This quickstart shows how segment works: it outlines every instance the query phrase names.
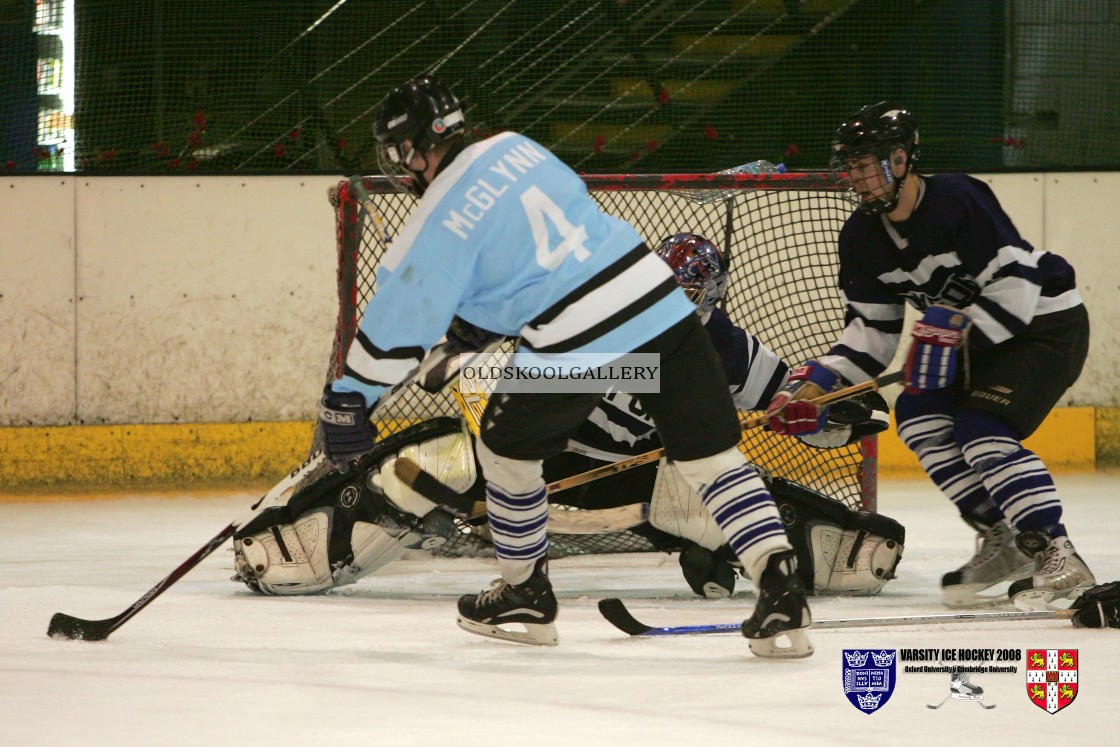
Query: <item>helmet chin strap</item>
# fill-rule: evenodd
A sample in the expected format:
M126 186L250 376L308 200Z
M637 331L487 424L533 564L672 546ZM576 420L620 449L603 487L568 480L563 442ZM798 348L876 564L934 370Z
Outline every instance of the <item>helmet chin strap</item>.
M879 161L889 189L893 185L894 189L892 197L881 197L867 203L861 203L860 208L863 212L872 215L879 215L889 213L896 209L900 200L903 187L912 170L908 159L906 171L901 177L895 178L891 166L891 159L889 155Z
M409 155L408 164L413 157L419 157L424 161L424 165L419 171L408 169L413 175L417 196L423 195L430 183L423 174L429 169L428 155L419 153L413 148ZM461 140L455 143L444 153L436 167L433 178L441 173L465 147L465 143Z

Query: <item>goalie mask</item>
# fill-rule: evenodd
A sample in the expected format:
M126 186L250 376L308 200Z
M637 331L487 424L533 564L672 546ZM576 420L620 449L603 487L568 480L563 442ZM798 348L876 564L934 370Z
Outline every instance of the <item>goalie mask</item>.
M907 109L885 102L881 102L863 108L838 128L832 146L832 168L839 172L847 172L852 185L849 198L862 212L871 215L890 213L897 206L903 185L919 155L919 137L915 118ZM896 178L893 171L892 160L895 165L905 165L904 174Z
M698 234L690 233L680 233L663 239L654 252L671 267L678 283L697 307L697 312L702 321L706 323L712 311L725 294L729 283L729 273L719 250L714 243Z
M429 154L437 146L463 134L465 122L461 104L447 86L432 76L425 74L412 79L389 92L381 103L374 125L374 133L377 140L377 155L379 168L399 189L419 195L428 187L423 172L427 169ZM418 169L411 166L417 157L424 164Z

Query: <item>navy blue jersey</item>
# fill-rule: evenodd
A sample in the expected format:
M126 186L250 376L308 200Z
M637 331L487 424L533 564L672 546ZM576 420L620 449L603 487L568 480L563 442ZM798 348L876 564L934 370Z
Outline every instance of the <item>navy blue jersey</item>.
M987 184L961 173L922 177L917 205L908 221L893 224L885 215L871 216L856 210L846 221L839 238L839 281L846 305L845 329L838 343L820 360L853 384L879 375L891 361L901 338L905 302L923 311L933 304L942 304L964 310L974 322L968 336L970 349L979 351L1020 334L1034 318L1081 305L1072 266L1058 255L1034 248L1020 236Z
M788 365L756 338L734 324L724 312L715 308L704 326L721 360L736 407L740 409L760 409L765 407L787 379ZM636 398L624 392L610 391L568 444L570 450L606 461L614 461L659 448L661 444L652 421Z

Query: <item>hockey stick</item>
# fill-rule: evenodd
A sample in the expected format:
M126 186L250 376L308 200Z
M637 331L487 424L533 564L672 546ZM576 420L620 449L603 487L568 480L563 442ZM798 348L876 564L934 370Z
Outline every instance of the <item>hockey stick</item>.
M61 613L55 613L50 620L47 633L51 638L91 641L100 641L105 639L200 563L235 534L239 526L239 520L229 524L166 577L153 587L119 615L101 620L87 620ZM267 501L276 501L293 491L306 475L310 474L322 465L326 458L321 452L314 455L299 468L284 478L252 506L254 510ZM403 380L382 396L370 411L370 416L395 401L406 388L415 381L420 371L419 366Z
M648 520L649 503L640 503L599 510L567 510L549 505L548 530L553 533L578 535L625 531ZM407 457L399 457L394 464L394 472L403 483L429 500L451 508L460 514L469 517L485 515L485 504L455 491L440 481Z
M941 614L894 617L817 620L812 623L812 629L837 629L959 623L998 622L1013 620L1071 620L1075 614L1076 609L1028 612L1023 611L968 614ZM618 598L601 599L597 606L604 618L621 631L636 637L654 637L717 634L741 634L741 622L700 625L657 627L647 625L637 620Z
M574 487L659 460L664 454L664 448L651 451L550 483L547 487L550 494ZM904 371L898 371L823 395L810 401L818 405L827 405L844 400L891 385L904 382ZM748 430L765 425L769 417L767 412L741 422L742 430Z

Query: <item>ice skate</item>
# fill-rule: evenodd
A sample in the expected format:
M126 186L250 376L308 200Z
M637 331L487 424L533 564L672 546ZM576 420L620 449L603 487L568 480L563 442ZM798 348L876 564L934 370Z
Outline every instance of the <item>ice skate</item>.
M970 682L970 674L964 673L954 673L951 678L950 691L954 696L958 696L962 699L978 699L982 697L983 693L983 688Z
M557 613L557 604L547 573L547 558L541 558L537 563L531 576L522 584L512 585L499 578L494 581L491 588L478 594L463 595L458 602L458 625L466 631L484 636L530 645L554 646L558 644L558 636L554 623ZM513 625L513 630L501 626ZM515 626L521 626L524 630L517 630Z
M758 582L758 601L751 617L742 623L741 630L743 635L749 639L749 647L754 655L766 658L802 658L810 656L814 650L807 631L811 624L811 615L806 600L806 595L796 573L796 556L793 550L771 553Z
M1050 538L1041 532L1034 531L1021 534L1016 541L1022 549L1042 548L1035 553L1033 574L1012 584L1008 592L1010 599L1019 609L1027 611L1039 611L1068 608L1082 592L1095 585L1095 578L1066 535Z
M945 574L942 578L942 600L948 606L957 607L1006 602L1001 588L998 596L983 596L982 593L994 587L1030 577L1034 567L1032 556L1020 549L1007 522L1002 520L991 527L973 523L978 532L976 553L969 561L955 571Z

